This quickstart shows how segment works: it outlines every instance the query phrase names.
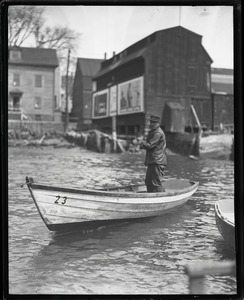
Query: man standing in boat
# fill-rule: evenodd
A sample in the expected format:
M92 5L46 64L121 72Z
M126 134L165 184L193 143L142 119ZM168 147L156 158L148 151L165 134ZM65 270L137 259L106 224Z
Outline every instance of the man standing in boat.
M152 114L149 120L150 122L150 130L148 133L146 140L141 143L140 148L146 150L145 166L147 166L147 170L146 174L145 183L147 187L148 192L164 192L163 183L163 178L165 166L167 165L166 148L166 140L165 135L163 131L160 127L160 118Z

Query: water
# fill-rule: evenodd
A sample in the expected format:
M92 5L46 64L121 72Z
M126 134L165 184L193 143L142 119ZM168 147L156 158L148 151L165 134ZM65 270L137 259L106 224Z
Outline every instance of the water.
M177 155L168 155L168 166L165 174L166 178L174 177L191 179L200 182L199 190L185 205L173 213L153 218L112 225L90 232L75 232L61 235L48 231L39 215L26 186L20 187L25 181L25 175L33 177L37 181L59 185L63 184L75 187L88 188L143 183L146 169L143 164L144 154L102 154L90 152L81 148L64 149L48 147L40 148L24 148L9 148L9 171L9 294L177 294L189 294L188 278L184 271L185 265L192 262L207 261L223 261L236 258L234 254L227 248L216 227L214 215L214 203L221 199L234 199L234 163L226 160L203 160L196 161ZM207 276L205 294L236 294L236 278L232 276Z

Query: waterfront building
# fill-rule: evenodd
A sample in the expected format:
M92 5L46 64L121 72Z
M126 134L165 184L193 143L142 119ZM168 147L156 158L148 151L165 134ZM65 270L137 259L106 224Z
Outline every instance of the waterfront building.
M9 47L8 68L8 120L27 120L38 121L57 122L61 121L60 102L60 86L59 65L57 57L56 50L51 49L19 47L13 46L15 47Z
M212 110L213 114L212 119L212 129L217 130L225 128L230 129L234 129L234 92L233 90L234 86L234 82L233 69L217 68L212 68L211 76L212 90Z
M84 130L92 127L92 119L91 115L92 109L92 79L99 70L101 65L102 59L78 58L77 61L76 68L73 85L73 105L71 113L73 118L78 120L77 128Z
M158 31L135 43L109 59L102 62L100 70L93 78L92 113L92 120L94 127L106 132L111 132L112 120L116 119L116 130L119 135L135 135L144 134L148 129L148 119L151 114L159 115L162 119L162 127L171 132L183 132L197 125L192 110L193 106L201 124L210 127L212 123L211 118L211 68L212 60L202 44L202 36L183 27L179 26Z

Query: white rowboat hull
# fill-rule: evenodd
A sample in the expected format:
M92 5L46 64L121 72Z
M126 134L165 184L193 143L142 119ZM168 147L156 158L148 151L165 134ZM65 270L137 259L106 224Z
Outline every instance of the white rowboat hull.
M103 224L109 221L114 221L141 218L157 216L166 213L179 206L184 204L196 191L198 187L198 183L178 179L170 180L165 182L165 192L159 193L147 193L144 186L131 186L98 190L82 190L78 189L49 186L41 184L35 184L32 179L27 177L26 179L29 190L39 212L44 222L49 230L55 230L63 229L69 225L81 225L85 228L96 225Z
M234 209L234 200L219 200L219 201L215 203L215 214L216 224L219 231L227 245L229 245L231 249L235 249L235 230Z

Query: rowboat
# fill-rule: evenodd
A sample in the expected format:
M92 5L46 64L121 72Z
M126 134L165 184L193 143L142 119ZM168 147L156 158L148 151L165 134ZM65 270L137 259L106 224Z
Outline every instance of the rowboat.
M95 189L81 189L66 187L59 187L50 185L34 183L33 178L26 176L26 183L39 213L47 228L51 231L65 230L79 227L86 230L99 226L103 226L110 222L142 218L148 217L152 217L167 213L185 203L196 191L198 187L198 182L194 182L182 179L169 179L164 182L164 192L156 193L146 193L146 186L140 185L133 185L118 187Z
M234 209L234 201L232 200L220 200L215 203L215 214L216 224L220 233L227 244L233 249L235 248L235 230Z

